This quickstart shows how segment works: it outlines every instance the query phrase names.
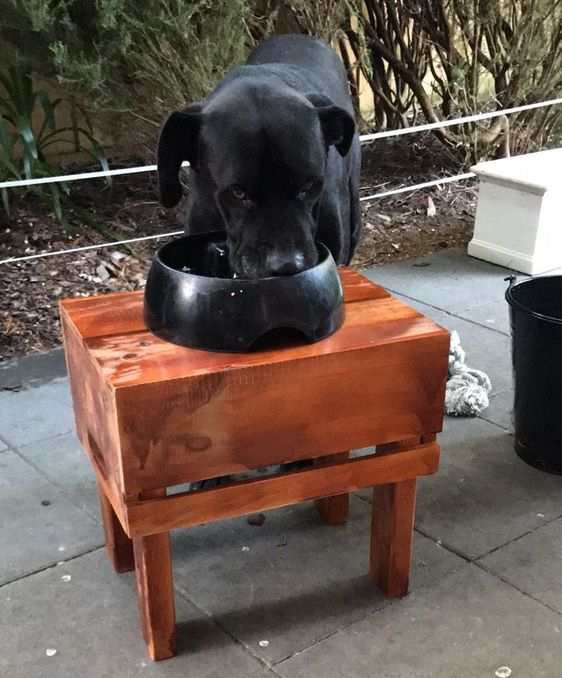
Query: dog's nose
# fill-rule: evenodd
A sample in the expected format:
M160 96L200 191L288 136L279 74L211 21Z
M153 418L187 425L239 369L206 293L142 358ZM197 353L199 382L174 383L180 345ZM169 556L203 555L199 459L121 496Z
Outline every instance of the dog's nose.
M292 255L285 255L276 253L272 253L267 258L267 264L268 274L272 276L284 276L293 275L305 269L305 262L303 254L299 253Z

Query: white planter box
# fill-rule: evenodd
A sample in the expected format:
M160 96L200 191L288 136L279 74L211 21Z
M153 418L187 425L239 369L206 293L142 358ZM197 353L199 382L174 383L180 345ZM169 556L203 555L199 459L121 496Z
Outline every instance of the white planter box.
M477 164L472 169L479 177L479 190L474 235L468 246L468 253L472 256L528 274L539 274L562 267L562 148Z

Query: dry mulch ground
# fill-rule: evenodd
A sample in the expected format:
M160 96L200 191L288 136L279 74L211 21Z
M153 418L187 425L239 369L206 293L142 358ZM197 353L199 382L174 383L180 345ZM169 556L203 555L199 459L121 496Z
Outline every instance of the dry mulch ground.
M61 344L58 302L61 298L137 289L143 285L153 254L166 240L161 239L132 244L130 248L113 247L0 265L0 361L33 352L44 351ZM362 267L415 257L444 248L463 246L471 237L476 201L476 185L467 181L393 196L362 203L364 230L353 264ZM76 182L73 186L73 203L94 213L97 220L128 238L174 231L182 228L182 208L171 211L162 209L157 203L153 173L115 177L111 190L100 180ZM461 172L444 157L438 144L430 136L417 143L406 137L398 141L381 141L363 150L362 196ZM65 236L41 199L29 194L12 197L11 217L0 211L0 259L107 242L107 237L90 228L79 226L74 237Z

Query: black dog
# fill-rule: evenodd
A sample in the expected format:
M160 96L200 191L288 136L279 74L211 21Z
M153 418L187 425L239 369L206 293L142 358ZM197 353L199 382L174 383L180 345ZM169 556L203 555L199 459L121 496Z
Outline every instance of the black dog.
M237 68L227 75L204 102L195 103L169 117L161 132L158 148L158 169L161 203L168 208L176 205L183 194L178 175L182 161L189 160L190 167L186 230L189 234L212 231L226 231L231 268L241 277L250 278L292 274L316 264L315 238L328 246L337 264L348 264L354 252L360 231L360 215L358 193L360 151L346 75L341 61L332 49L318 39L300 35L285 35L269 39L251 53L246 65Z

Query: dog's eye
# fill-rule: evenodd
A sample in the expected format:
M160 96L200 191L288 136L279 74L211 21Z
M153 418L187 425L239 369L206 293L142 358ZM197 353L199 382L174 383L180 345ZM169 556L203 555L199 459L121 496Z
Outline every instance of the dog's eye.
M304 199L306 198L313 187L314 184L313 181L309 181L302 185L298 194L299 199Z
M247 200L248 198L247 194L241 188L236 186L236 187L232 188L232 193L233 197L240 201Z

